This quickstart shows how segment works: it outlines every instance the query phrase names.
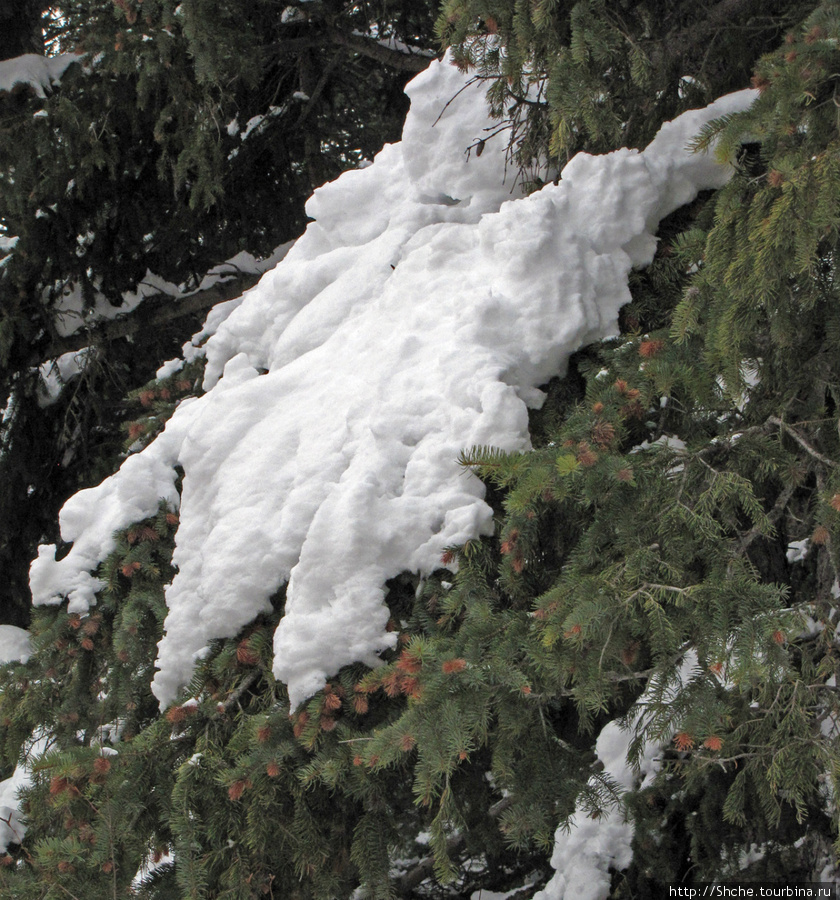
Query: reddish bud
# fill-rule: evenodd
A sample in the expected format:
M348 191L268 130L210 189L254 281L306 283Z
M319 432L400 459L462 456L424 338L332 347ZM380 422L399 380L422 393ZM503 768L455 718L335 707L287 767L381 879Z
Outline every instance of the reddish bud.
M615 440L615 430L612 424L605 422L598 422L591 431L593 439L602 449L607 447Z
M237 663L250 666L255 665L259 662L259 656L251 647L247 638L238 643L236 654Z
M644 358L652 358L659 354L666 344L663 340L645 340L640 343L639 354Z
M341 708L341 699L335 693L327 693L324 698L324 709L331 712L335 712Z
M298 717L293 727L293 733L296 738L300 737L309 721L309 716L307 712L303 710Z
M683 752L689 751L694 748L695 742L692 736L685 732L679 732L674 736L673 741L678 751Z
M187 717L187 713L185 708L181 706L173 706L165 713L165 717L171 724L178 724L184 721Z
M811 541L816 545L823 545L829 540L829 531L824 525L818 525L814 530L811 537Z
M398 668L403 672L413 674L420 671L422 664L420 659L413 653L405 649L401 654L397 663Z
M50 795L57 796L69 789L70 785L68 780L62 776L55 775L51 779L49 789Z
M252 787L252 784L249 779L239 779L231 784L228 790L228 795L231 801L235 802L239 800L248 788Z
M444 674L451 674L463 671L467 666L466 660L462 658L454 658L456 659L447 660L443 662L441 667Z

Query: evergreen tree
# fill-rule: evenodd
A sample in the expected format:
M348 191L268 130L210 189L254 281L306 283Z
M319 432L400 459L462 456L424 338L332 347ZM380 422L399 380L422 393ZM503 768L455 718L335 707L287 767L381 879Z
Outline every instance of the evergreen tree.
M284 609L284 588L272 598L272 610L201 659L184 701L160 713L149 689L178 517L169 507L121 532L98 574L105 584L94 613L83 618L62 607L39 608L33 617L34 657L5 670L0 705L2 756L10 769L34 734L51 738L23 800L30 830L0 861L0 890L13 897L350 897L469 896L481 887L532 894L550 875L547 861L557 828L577 809L601 817L620 804L634 824L633 861L613 876L612 897L661 896L664 883L720 879L808 881L835 862L839 778L836 628L840 526L838 254L840 3L633 3L452 0L443 6L437 29L460 64L488 82L490 104L524 178L534 188L557 174L571 153L645 145L665 118L752 81L759 95L752 109L713 122L695 141L738 163L733 180L664 220L655 262L633 276L618 338L583 349L547 387L548 401L530 422L534 450L520 455L465 447L461 463L484 479L495 513L495 534L446 551L439 571L421 585L409 574L390 582L387 599L398 641L383 667L346 666L302 708L289 711L286 690L270 675L271 634ZM359 52L354 34L335 30L365 5L299 4L278 25L276 8L257 4L233 18L198 3L173 9L146 0L142 6L85 7L91 27L69 16L56 40L84 40L88 54L105 53L99 69L76 65L46 101L23 95L29 114L12 122L18 136L52 128L79 170L41 151L45 171L28 170L22 137L7 146L5 194L27 210L56 208L54 217L3 213L7 231L20 237L1 275L22 300L5 304L8 383L23 398L24 362L50 352L48 286L75 281L114 299L149 267L169 277L206 266L238 248L246 226L266 241L260 253L289 236L264 209L249 207L225 181L226 120L242 108L268 70L230 72L291 27L294 51ZM125 442L147 441L200 379L200 364L130 393ZM656 747L660 773L624 795L595 757L595 738L608 722L622 722L636 763ZM319 166L347 167L366 145L350 139L316 162L303 137L276 195L290 198L296 176L317 183ZM91 142L89 121L61 103L66 90L78 90L80 108L102 112L112 91L128 91L131 120ZM125 191L136 205L152 171L172 212L137 223L108 215ZM81 485L107 465L114 446L105 442L74 476ZM282 96L316 95L303 60ZM339 132L364 111L338 92ZM160 54L172 67L134 67L132 54ZM81 195L62 220L68 175ZM152 41L133 30L148 8ZM80 257L72 241L92 233ZM190 113L206 126L187 134Z
M27 567L39 539L55 534L55 513L69 494L102 478L120 441L120 397L152 376L159 359L170 357L196 328L195 310L239 294L257 279L233 265L226 268L229 285L175 306L167 290L196 291L208 269L244 251L261 258L300 234L306 221L302 205L314 187L373 156L385 141L397 141L407 106L402 85L429 62L433 10L428 3L244 3L240 4L72 2L42 17L44 4L20 2L7 9L21 33L4 30L11 57L33 50L32 23L40 24L48 50L75 59L51 90L32 89L24 80L0 95L0 344L0 404L7 410L0 470L0 563L7 575L0 589L0 619L26 624ZM75 384L47 408L38 383L56 356L90 347ZM100 320L120 312L126 293L140 291L150 272L157 276L144 291L154 294L128 322L107 330ZM376 36L401 40L405 50L389 49ZM167 327L167 322L192 312L192 319ZM14 58L2 70L14 73Z

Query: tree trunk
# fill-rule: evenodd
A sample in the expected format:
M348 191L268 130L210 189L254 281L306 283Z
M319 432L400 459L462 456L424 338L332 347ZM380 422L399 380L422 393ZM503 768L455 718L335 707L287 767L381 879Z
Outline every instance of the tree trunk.
M43 13L48 6L42 0L0 0L0 61L29 53L43 54L44 48L42 25Z

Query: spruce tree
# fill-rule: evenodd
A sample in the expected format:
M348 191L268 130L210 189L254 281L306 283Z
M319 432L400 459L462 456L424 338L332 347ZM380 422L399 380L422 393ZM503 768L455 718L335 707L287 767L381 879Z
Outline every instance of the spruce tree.
M632 302L622 311L620 336L581 350L547 387L547 402L531 421L533 451L511 455L490 447L464 448L461 464L484 479L495 513L495 534L447 550L437 572L420 585L409 573L389 583L387 599L398 640L382 667L346 666L297 711L271 673L271 634L285 607L282 587L267 612L233 639L215 642L181 701L160 712L150 692L154 647L161 633L177 512L167 507L122 531L98 573L105 585L94 613L83 618L62 607L38 608L31 626L36 651L28 663L5 668L0 703L2 754L9 771L33 735L51 738L23 800L29 831L0 861L0 889L17 898L98 897L351 897L468 897L481 887L531 896L551 875L547 862L557 829L577 808L597 818L620 806L635 825L632 864L612 877L612 897L660 896L666 882L692 883L721 879L798 881L836 865L838 758L835 641L840 513L836 264L840 175L837 165L840 4L721 2L702 9L695 4L453 0L444 4L437 28L458 63L488 82L490 102L520 173L532 188L556 176L572 153L645 145L665 119L751 81L759 94L751 110L715 121L695 141L736 163L733 180L664 220L654 263L631 277ZM238 205L214 181L223 150L200 128L189 145L176 109L159 148L113 144L77 152L89 175L166 159L163 194L183 200L152 242L151 255L181 273L191 252L173 242L174 228L196 240L196 270L211 263ZM215 110L233 66L262 38L259 4L237 19L194 4L176 38L192 49L196 75L173 53L174 83L193 85L193 110ZM156 434L179 399L199 390L201 362L193 368L134 388L126 400L123 450ZM122 35L104 70L152 120L161 107L139 103L171 78L160 71L135 81L124 53L151 53L130 29L134 6L102 7L88 40L98 49L116 14ZM657 747L660 773L624 795L595 758L595 738L609 721L627 728L633 762ZM13 196L27 184L36 208L48 208L69 173L60 167L27 182L15 147ZM124 239L129 254L135 244L102 214L103 234L94 229L90 263ZM38 342L24 306L19 307L7 357ZM83 140L59 105L65 83L46 104L58 134ZM317 37L339 47L334 4L322 4ZM40 271L23 256L3 269L22 281ZM93 190L88 217L108 208L109 187ZM171 26L176 12L160 3L150 14ZM74 65L68 85L99 77ZM94 478L99 456L85 464L78 483ZM137 279L115 269L114 292ZM266 218L266 251L279 237ZM61 40L88 33L79 20ZM303 139L298 160L313 160ZM305 28L295 14L282 27ZM90 278L75 261L69 275Z
M55 515L68 495L108 474L120 443L121 397L149 380L160 360L171 357L200 324L195 311L240 294L257 279L234 262L223 270L229 284L176 305L170 294L198 291L206 271L244 251L260 259L299 235L305 224L304 203L314 187L371 158L384 142L398 140L407 105L401 87L431 59L432 10L428 4L270 3L215 4L155 2L144 3L73 2L47 14L39 3L12 3L8 11L17 25L29 24L4 53L13 57L39 49L72 60L56 85L33 88L24 79L0 94L0 406L7 409L0 477L6 488L0 497L0 560L7 575L0 587L0 620L24 624L28 621L27 567L39 540L55 534ZM91 347L72 386L45 405L43 377L58 356ZM135 315L124 306L125 295L141 290L152 295ZM122 308L130 318L115 328L103 328L102 318L119 315ZM384 47L378 36L402 40L405 52ZM15 58L6 61L3 73L14 73Z

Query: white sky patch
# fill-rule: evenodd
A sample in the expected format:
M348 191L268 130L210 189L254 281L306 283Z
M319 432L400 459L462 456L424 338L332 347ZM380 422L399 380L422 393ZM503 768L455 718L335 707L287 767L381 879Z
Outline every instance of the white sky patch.
M62 537L75 543L67 557L56 562L54 546L42 546L30 572L34 603L58 603L69 596L71 611L86 612L99 584L89 571L114 548L112 532L156 511L161 496L176 504L175 465L185 471L174 560L178 572L166 592L168 612L152 690L164 705L174 700L210 639L232 636L268 607L271 594L288 581L286 613L275 635L274 674L288 685L293 707L320 688L329 674L356 660L372 665L395 638L385 630L384 582L402 571L432 572L444 548L493 531L482 482L456 465L461 449L490 444L512 452L529 448L527 404L538 406L544 397L537 387L562 370L577 347L617 333L617 310L630 299L627 278L631 267L651 262L659 220L706 188L723 186L731 172L708 155L689 154L684 148L707 120L749 106L756 93L740 92L666 125L648 149L594 157L580 153L566 166L561 182L526 198L503 182L505 146L490 141L481 157L463 152L489 126L483 89L445 62L434 62L407 87L412 106L400 144L386 146L370 167L349 172L315 192L306 209L313 222L283 260L230 313L207 344L206 396L180 405L162 434L101 485L73 496L61 512Z

